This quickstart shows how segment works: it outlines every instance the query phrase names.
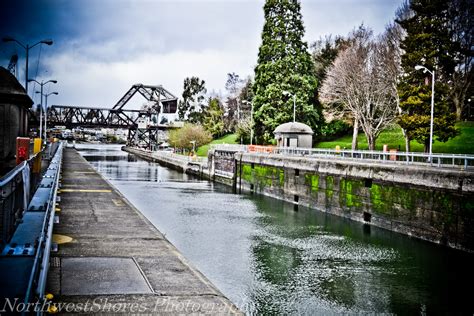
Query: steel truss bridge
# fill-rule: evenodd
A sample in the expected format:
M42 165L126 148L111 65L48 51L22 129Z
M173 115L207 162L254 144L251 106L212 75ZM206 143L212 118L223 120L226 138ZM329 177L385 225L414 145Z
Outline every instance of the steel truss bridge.
M171 93L160 85L155 86L139 84L134 84L112 108L99 108L79 106L61 105L54 105L48 108L47 117L49 126L64 126L70 129L78 127L91 128L117 128L128 129L128 142L135 144L144 144L148 149L158 142L158 130L166 130L173 127L169 125L149 123L152 117L158 118L158 114L175 114L177 111L177 98ZM144 97L149 102L147 107L141 110L136 110L124 109L125 106L137 93Z

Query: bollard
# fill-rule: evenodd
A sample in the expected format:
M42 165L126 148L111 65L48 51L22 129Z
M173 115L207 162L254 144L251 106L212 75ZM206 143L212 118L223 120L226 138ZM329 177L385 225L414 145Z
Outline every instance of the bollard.
M33 168L32 172L35 173L40 173L41 169L41 154L39 154L41 150L42 144L41 138L36 138L34 139L33 154L37 154L36 158L34 160L33 164Z
M24 161L29 159L29 149L30 139L26 137L17 137L16 140L16 165L17 165Z

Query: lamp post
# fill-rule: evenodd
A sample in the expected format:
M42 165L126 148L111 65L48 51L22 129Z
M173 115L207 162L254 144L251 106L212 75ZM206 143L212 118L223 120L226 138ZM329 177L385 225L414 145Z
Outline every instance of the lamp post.
M284 91L283 93L284 95L293 96L293 122L296 122L296 94L291 93L287 91Z
M58 92L53 92L43 95L45 98L45 107L44 124L44 130L45 142L47 139L47 115L48 101L48 97L51 95L58 95ZM36 91L36 93L41 93L38 91Z
M45 39L38 42L32 45L27 44L25 45L17 40L11 37L5 37L1 39L4 42L15 42L25 49L26 53L26 58L25 79L25 88L27 96L28 94L28 84L29 80L28 79L28 71L29 51L30 49L40 44L52 45L53 41L50 39Z
M423 70L423 73L429 72L432 76L432 83L431 104L431 108L430 129L430 134L429 155L429 161L432 162L432 154L433 134L433 130L434 110L434 92L435 76L435 72L433 68L433 71L428 70L425 66L420 65L416 65L415 68L417 70Z
M195 147L196 141L194 140L189 142L192 143L193 147L192 152L194 157L195 153Z
M253 145L254 124L253 113L254 108L253 106L253 102L245 100L243 100L242 103L246 104L250 104L251 106L251 123L250 140L250 145Z
M41 88L40 92L38 93L41 93L41 100L40 105L41 103L40 110L40 131L39 135L41 139L42 137L42 120L43 102L43 86L48 83L57 83L57 80L49 80L45 82L42 81L41 83L34 79L28 79L27 82L29 82L33 81L39 84Z

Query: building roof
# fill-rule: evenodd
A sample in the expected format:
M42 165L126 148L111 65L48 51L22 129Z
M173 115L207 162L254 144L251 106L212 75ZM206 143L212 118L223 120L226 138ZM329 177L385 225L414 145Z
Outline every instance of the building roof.
M280 125L275 129L274 134L310 134L312 135L313 133L312 129L307 125L299 122L289 122Z
M3 67L0 67L0 103L11 103L16 105L29 107L33 104L33 100L27 95L24 88L18 81L8 70Z

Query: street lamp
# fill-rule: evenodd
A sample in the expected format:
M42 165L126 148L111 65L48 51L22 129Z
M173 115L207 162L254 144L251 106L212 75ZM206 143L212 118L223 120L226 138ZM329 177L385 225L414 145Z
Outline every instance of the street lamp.
M39 84L41 88L41 91L38 93L41 93L41 97L40 118L40 138L42 138L42 119L43 101L43 86L46 84L51 82L52 83L56 84L57 82L57 80L49 80L45 82L42 81L41 83L34 79L28 79L27 82L31 82L33 81Z
M296 122L296 94L293 94L287 91L284 91L283 93L284 95L293 96L293 122Z
M195 152L195 147L196 141L194 140L189 142L192 143L193 147L192 152L193 150L193 156Z
M433 71L428 70L425 66L420 65L416 65L415 68L417 70L423 70L423 73L429 72L432 76L432 84L431 105L431 109L430 130L430 134L429 155L429 161L432 162L432 154L433 134L433 127L434 107L434 92L435 76L435 72L433 68Z
M4 42L15 42L25 49L26 53L26 59L25 80L25 88L27 96L28 94L28 81L29 83L28 76L28 67L29 53L29 49L30 49L40 44L52 45L53 41L50 39L45 39L38 42L32 45L26 44L26 46L17 40L11 37L6 37L2 38L3 43Z
M53 95L58 95L58 92L53 92L43 95L45 98L45 107L44 124L44 128L45 142L47 138L47 120L48 96ZM41 93L38 91L36 91L36 93Z
M251 106L251 124L250 145L253 145L253 137L254 129L253 131L254 125L253 112L254 108L253 106L253 102L245 100L243 100L242 103L246 104L250 104Z

